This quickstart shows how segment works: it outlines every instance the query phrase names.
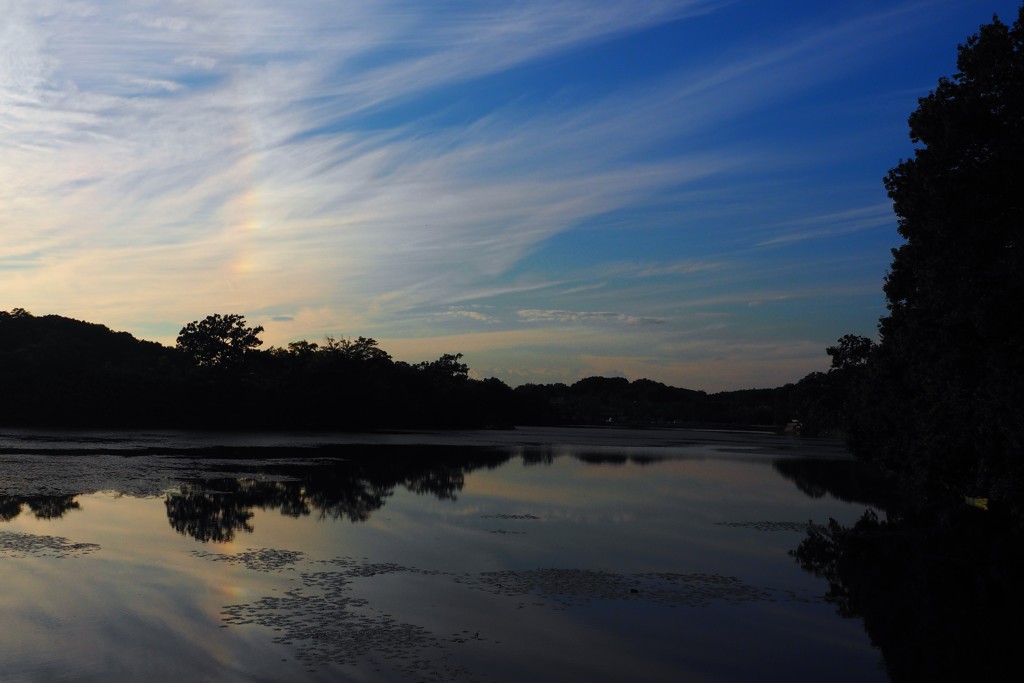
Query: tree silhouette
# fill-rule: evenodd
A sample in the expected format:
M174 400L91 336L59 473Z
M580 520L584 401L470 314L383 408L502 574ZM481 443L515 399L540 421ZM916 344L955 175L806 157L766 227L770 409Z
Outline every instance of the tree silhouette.
M463 356L460 352L456 354L444 354L434 361L417 363L414 367L436 380L442 382L459 382L467 379L469 370L468 366L460 361Z
M837 345L828 347L825 352L831 357L832 370L845 370L849 368L860 367L867 363L874 348L874 342L866 337L849 334L839 338Z
M213 314L200 321L192 321L182 328L177 338L177 348L191 358L198 367L229 367L238 365L247 352L263 344L258 335L264 330L262 326L246 327L244 316L237 314Z
M972 495L990 495L1014 506L1024 482L1020 460L1024 447L1024 310L1024 131L1024 5L1011 29L996 18L958 48L957 73L941 80L909 118L911 140L919 145L912 156L891 170L885 180L905 242L895 250L884 288L890 313L880 321L881 345L868 366L870 405L863 406L851 445L863 456L878 459L936 491Z
M241 314L212 315L184 326L173 349L95 324L54 315L35 316L19 308L0 312L0 425L45 426L364 430L387 428L502 428L522 424L592 424L704 426L782 425L794 414L795 386L712 393L668 386L648 379L588 377L574 384L524 385L513 389L498 378L473 378L460 353L445 353L435 360L412 364L394 359L371 338L325 338L323 342L293 341L284 348L259 349L262 327L249 327Z

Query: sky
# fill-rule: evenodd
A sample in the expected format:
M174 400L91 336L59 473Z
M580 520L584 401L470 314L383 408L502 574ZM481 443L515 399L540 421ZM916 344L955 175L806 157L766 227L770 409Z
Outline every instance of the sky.
M886 308L881 286L900 236L881 178L913 149L905 123L918 101L955 70L956 47L996 14L1012 24L1017 0L946 0L817 2L781 0L270 1L266 0L0 0L0 308L80 318L172 346L183 325L215 313L239 313L263 329L264 347L326 337L373 337L396 359L415 362L461 352L475 377L497 377L509 384L567 382L594 375L642 378L708 391L777 386L829 367L825 348L847 333L873 336Z

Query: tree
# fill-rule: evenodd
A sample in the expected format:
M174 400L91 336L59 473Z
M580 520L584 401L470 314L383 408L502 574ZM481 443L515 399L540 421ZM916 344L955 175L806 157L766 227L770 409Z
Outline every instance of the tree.
M940 490L1005 498L1013 507L1024 482L1021 465L1024 428L1024 274L1024 82L1024 4L1012 28L995 18L958 49L957 73L940 81L909 118L911 140L918 145L912 158L901 161L884 179L905 242L893 251L893 263L884 285L889 314L880 320L881 345L869 364L869 383L875 400L863 416L853 444L860 454L878 459Z
M1005 340L1022 331L1020 315L1006 304L1019 303L1024 289L1024 204L1021 193L1024 151L1024 5L1012 30L996 19L959 48L958 73L951 79L941 78L937 89L922 100L909 120L911 140L923 146L889 173L884 182L899 220L899 232L907 241L893 252L894 259L884 287L891 314L882 320L883 335L899 335L906 325L923 332L925 327L985 338Z
M265 329L261 326L247 327L244 316L237 314L213 314L200 321L192 321L182 328L177 338L177 348L191 358L198 367L219 367L223 368L237 366L247 353L264 343L257 337Z
M813 372L801 379L794 389L802 425L801 433L809 436L823 433L838 434L849 434L851 422L856 422L865 398L865 380L870 362L878 346L869 337L847 334L840 338L836 345L827 347L826 352L831 358L831 367L827 373Z
M863 366L867 363L875 345L873 341L866 337L849 334L840 338L836 346L827 347L826 352L831 358L831 366L832 370L840 371Z
M311 357L317 353L319 349L318 344L309 342L306 340L302 340L288 343L288 347L287 351L296 357L304 359Z
M345 338L339 339L329 336L325 340L325 350L347 361L369 363L383 363L391 361L391 356L379 347L377 340L361 336L354 340Z
M456 354L444 354L434 361L418 363L412 367L425 373L434 380L438 382L458 382L465 381L468 377L469 368L467 364L460 362L464 354L458 353Z

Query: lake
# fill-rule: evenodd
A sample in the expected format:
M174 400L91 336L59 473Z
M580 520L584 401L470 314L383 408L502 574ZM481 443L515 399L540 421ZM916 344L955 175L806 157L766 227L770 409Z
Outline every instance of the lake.
M8 430L0 432L0 610L0 677L5 681L211 680L227 681L886 681L886 670L860 619L841 617L825 595L830 583L803 569L791 554L807 536L808 522L852 524L870 507L884 517L875 481L834 442L766 434L663 430L521 428L505 431L352 435L68 432L43 434Z

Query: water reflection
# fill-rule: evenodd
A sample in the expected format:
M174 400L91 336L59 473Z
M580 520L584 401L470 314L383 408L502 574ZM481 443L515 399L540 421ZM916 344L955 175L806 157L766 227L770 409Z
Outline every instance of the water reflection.
M181 484L180 490L166 494L164 500L170 525L177 532L203 542L231 542L238 532L252 533L253 509L274 510L291 517L315 515L322 519L344 519L354 523L368 521L372 514L380 510L399 487L413 493L454 501L465 485L465 476L481 468L494 469L508 462L513 456L506 451L471 448L461 449L447 447L431 453L429 449L373 449L341 461L315 465L276 465L258 467L260 477L274 477L268 480L251 477L199 479ZM573 458L590 465L650 464L663 459L655 456L588 452L571 454ZM525 465L551 465L558 455L550 449L528 449L520 454Z
M644 466L663 462L667 458L649 454L625 454L620 451L571 450L541 447L506 450L466 447L371 447L348 452L346 458L326 458L320 463L303 462L266 464L257 460L240 467L244 475L197 477L181 482L177 490L163 495L170 526L179 533L203 542L231 542L239 532L252 533L253 510L274 510L288 517L316 516L320 519L344 519L354 523L368 521L372 514L382 509L398 487L414 493L454 501L465 485L466 476L479 468L496 469L518 456L525 466L551 466L558 457L569 457L587 465L620 467L629 464ZM809 497L820 498L826 494L843 501L867 504L879 509L891 508L895 499L892 485L869 467L848 459L787 458L771 460L772 467ZM18 517L26 506L37 519L56 519L73 510L81 509L73 494L60 495L0 496L0 521L10 521ZM220 466L209 466L216 473Z
M899 489L896 483L868 464L851 459L786 458L774 460L771 466L786 479L793 482L800 491L811 498L821 498L827 495L847 503L854 503L870 506L880 510L892 510L900 505Z
M203 479L182 484L179 491L166 494L165 502L169 523L177 532L203 542L231 542L237 532L252 532L253 509L274 510L291 517L315 515L322 519L345 519L354 523L368 521L372 513L380 510L399 487L420 495L432 495L441 500L455 500L465 484L465 475L479 468L494 468L508 461L509 454L477 449L448 449L432 455L419 450L414 454L407 449L389 449L388 453L363 454L343 461L316 465L281 465L261 467L260 474L272 480L259 480L252 477Z
M69 511L81 509L79 503L75 501L75 495L64 495L48 496L44 495L28 496L8 496L0 496L0 521L8 522L17 518L27 506L34 517L41 520L59 519Z
M574 457L583 462L588 464L599 465L615 465L620 466L629 463L640 465L649 465L663 460L666 458L649 455L628 455L617 453L604 453L591 452L574 454Z
M1017 578L1024 575L1024 540L1019 531L980 511L916 511L899 503L889 485L861 465L841 458L757 457L734 451L718 460L704 452L663 458L646 450L533 445L495 448L355 446L285 460L280 452L262 460L126 458L116 467L97 468L77 454L68 464L121 477L136 465L145 492L164 486L148 503L154 524L124 543L123 562L139 561L139 585L165 585L148 574L169 561L193 571L196 582L218 574L206 565L242 561L254 573L254 559L288 561L296 581L283 590L287 572L265 561L267 577L223 589L249 590L249 598L219 597L232 637L248 623L264 625L310 649L309 661L364 663L400 642L417 644L406 658L411 663L433 651L464 659L487 672L487 661L520 662L522 678L537 674L520 654L524 637L541 660L573 650L551 645L560 635L577 642L605 634L666 667L666 674L648 679L675 680L683 662L717 680L754 679L752 669L730 670L735 661L783 657L780 680L820 680L835 672L834 655L874 667L877 654L858 655L848 642L867 644L858 624L832 616L861 619L892 681L945 680L991 675L1010 663L1020 618L1024 604ZM124 532L119 524L80 525L103 501L68 493L60 495L0 495L0 519L34 535L0 531L12 558L91 552L89 568L116 558ZM805 525L801 510L838 510L852 523L861 507L875 509L854 525ZM345 542L311 542L294 519L338 520L350 524L318 525ZM198 552L190 541L223 545L247 535L264 549L205 548ZM28 603L44 602L53 586L67 584L66 575L55 575ZM36 522L64 518L66 542ZM206 594L198 590L168 599L168 606ZM112 614L136 608L127 592ZM718 663L703 663L701 653L713 651ZM606 642L604 667L617 650ZM126 515L124 506L110 504L110 514ZM26 572L18 580L29 586L37 575ZM364 639L389 634L386 644ZM98 591L95 606L112 599ZM55 573L65 566L38 564ZM106 581L98 570L89 581ZM785 554L791 550L803 572Z
M831 520L828 525L812 527L793 554L802 568L829 581L825 599L835 605L837 613L846 618L861 618L873 643L880 649L891 681L996 680L1017 667L1021 618L1024 606L1020 577L1024 575L1024 535L1016 524L979 510L965 506L954 510L916 509L881 520L871 509L851 528Z
M860 624L839 619L820 598L825 583L800 570L786 553L803 538L806 518L854 520L857 509L826 496L810 499L798 489L840 490L811 463L772 469L773 456L744 441L718 457L715 448L545 444L541 440L489 447L367 445L261 451L262 459L244 460L240 451L123 456L49 453L9 456L0 506L13 521L0 531L0 555L11 584L0 613L19 630L18 642L0 641L0 669L20 680L103 680L110 661L127 662L141 681L159 657L158 678L168 677L176 662L188 662L187 678L202 680L484 680L500 683L522 680L764 680L767 660L779 680L872 681L882 676ZM63 511L59 523L36 518L37 511ZM29 493L67 493L44 500Z
M227 542L233 539L236 531L254 531L250 521L253 516L253 506L265 507L263 502L272 496L276 485L260 486L251 480L215 480L198 485L182 485L180 494L168 494L165 503L170 524L178 533L190 536L202 542Z
M825 598L841 617L862 619L873 644L880 649L890 681L953 681L1002 677L1002 672L1016 668L1021 616L1024 612L1024 594L1018 577L1024 576L1024 534L1016 523L970 506L944 509L900 496L896 485L865 464L847 460L786 459L774 461L773 467L809 497L831 496L845 502L870 506L856 523L849 527L832 520L823 525L809 524L804 540L790 553L803 569L829 582Z

